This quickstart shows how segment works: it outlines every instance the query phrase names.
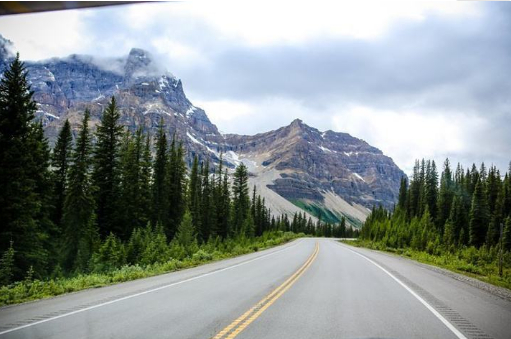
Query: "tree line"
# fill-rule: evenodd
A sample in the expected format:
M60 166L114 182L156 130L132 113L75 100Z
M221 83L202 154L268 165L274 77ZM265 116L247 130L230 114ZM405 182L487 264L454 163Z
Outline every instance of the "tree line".
M314 222L303 213L296 213L290 221L287 215L274 216L254 187L250 198L247 168L243 163L236 167L231 184L227 169L221 161L217 167L211 166L208 159L201 161L196 155L189 171L185 162L185 150L182 143L175 134L169 139L162 120L154 139L141 129L131 132L119 124L120 113L114 96L105 109L95 133L90 132L90 113L86 110L75 138L68 120L63 124L54 147L50 149L41 123L35 120L37 105L33 100L24 65L17 56L6 71L0 82L0 245L0 284L4 285L30 276L41 278L112 269L128 264L149 264L192 255L203 244L234 243L275 231L286 231L321 236L353 237L354 231L344 220L338 225Z
M462 248L471 247L488 250L497 249L501 240L505 251L511 251L511 164L508 172L502 175L494 165L488 168L482 163L479 168L474 163L470 169L464 170L459 163L453 172L448 158L444 163L442 172L439 177L435 161L416 161L410 182L402 177L398 202L393 211L387 211L381 207L373 209L361 231L361 238L383 243L387 246L395 248L411 248L432 253L453 252ZM500 234L501 224L503 228L502 240Z

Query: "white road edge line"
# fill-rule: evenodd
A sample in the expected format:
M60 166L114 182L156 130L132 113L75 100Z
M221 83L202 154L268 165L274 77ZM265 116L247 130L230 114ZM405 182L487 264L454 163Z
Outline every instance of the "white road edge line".
M255 261L275 254L289 249L303 242L302 238L296 242L286 247L264 255L234 265L200 275L176 282L156 288L148 290L127 296L81 309L31 323L17 327L2 331L0 335L2 335L19 330L44 323L79 313L111 304L143 295L188 282L202 278L238 267Z
M455 327L437 311L427 302L403 282L377 263L373 261L373 260L362 254L338 243L342 247L360 256L376 266L382 270L404 288L417 299L429 310L452 332L460 339L467 339L467 337L465 336Z

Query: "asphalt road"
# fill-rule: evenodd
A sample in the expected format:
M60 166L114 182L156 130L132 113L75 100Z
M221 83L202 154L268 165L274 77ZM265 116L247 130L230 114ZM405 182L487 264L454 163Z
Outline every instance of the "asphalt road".
M368 250L352 248L329 239L301 239L280 247L182 271L98 289L92 289L41 301L0 308L0 338L219 338L404 338L484 338L511 339L511 302L434 270L405 259Z

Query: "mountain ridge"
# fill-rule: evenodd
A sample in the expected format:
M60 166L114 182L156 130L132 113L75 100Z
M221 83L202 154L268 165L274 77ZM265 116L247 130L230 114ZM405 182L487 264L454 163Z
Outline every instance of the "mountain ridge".
M69 119L73 128L78 128L84 109L91 110L91 123L94 130L111 96L115 96L121 112L120 123L133 131L141 126L153 136L162 120L168 134L175 133L188 151L186 160L190 164L196 154L201 160L210 159L213 165L222 160L232 169L243 161L251 173L250 184L255 186L269 202L274 213L292 213L304 211L313 216L336 223L344 215L352 225L358 225L365 220L371 206L380 204L388 208L396 202L400 178L405 175L381 150L347 133L328 131L322 132L298 119L278 129L253 135L221 134L202 109L193 105L186 96L182 81L156 64L150 53L142 49L133 48L125 58L112 58L109 67L104 65L106 59L99 62L99 58L74 54L66 58L56 58L35 62L26 62L29 78L38 108L36 115L43 123L47 137L53 142L63 121ZM7 53L10 42L0 39L0 68L5 68L9 57Z

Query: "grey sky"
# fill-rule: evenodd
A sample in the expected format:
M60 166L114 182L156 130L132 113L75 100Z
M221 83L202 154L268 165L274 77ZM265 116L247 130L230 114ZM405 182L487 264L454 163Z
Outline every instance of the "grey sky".
M451 162L495 164L504 171L511 157L511 5L507 3L372 3L332 5L322 1L304 4L293 2L276 3L261 1L242 6L236 2L197 2L135 5L82 11L71 11L0 18L0 34L12 40L24 59L37 59L80 53L105 56L123 56L134 46L150 50L167 69L183 80L186 93L194 104L205 109L213 122L224 132L251 134L281 127L298 117L319 130L330 129L349 133L367 141L393 158L408 173L415 158L432 158L441 163L449 155Z

